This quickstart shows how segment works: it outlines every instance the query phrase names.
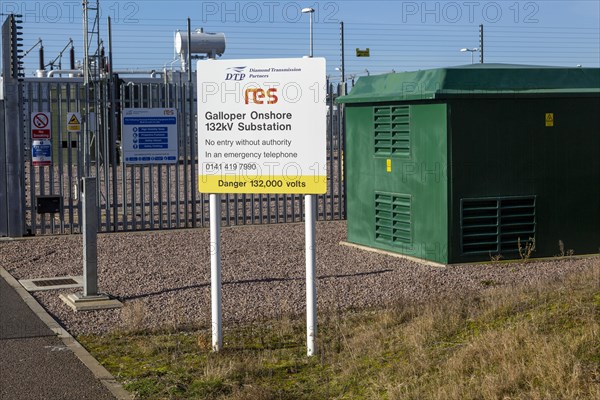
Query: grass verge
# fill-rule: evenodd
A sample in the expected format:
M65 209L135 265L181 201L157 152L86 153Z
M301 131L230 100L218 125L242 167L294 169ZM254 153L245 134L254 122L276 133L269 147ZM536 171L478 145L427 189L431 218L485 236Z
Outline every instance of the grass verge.
M217 355L210 351L210 331L121 333L108 336L81 336L77 339L131 392L144 399L334 399L600 399L600 272L597 268L587 273L549 284L517 288L491 288L483 294L463 298L449 297L430 304L412 305L401 304L383 309L355 312L321 314L319 330L318 355L309 359L305 355L305 329L303 319L288 318L232 328L225 331L225 349Z

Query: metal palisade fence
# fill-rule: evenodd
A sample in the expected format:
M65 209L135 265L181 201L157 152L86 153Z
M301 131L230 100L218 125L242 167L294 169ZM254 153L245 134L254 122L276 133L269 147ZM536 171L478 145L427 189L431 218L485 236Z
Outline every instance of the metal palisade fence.
M97 188L99 232L108 232L206 227L209 220L209 196L197 192L197 176L196 95L194 85L176 75L169 78L159 74L151 78L108 79L91 89L89 107L85 106L85 89L81 78L28 78L22 83L24 98L22 109L24 138L25 226L26 232L34 235L79 233L82 210L80 200L80 183L85 171L84 160L88 160L90 175L97 177ZM121 155L121 111L129 108L173 108L177 109L179 156L177 164L124 165ZM222 195L222 225L237 225L299 222L304 220L304 195L267 195ZM318 196L318 220L345 220L343 168L344 135L342 110L334 101L344 88L328 83L327 157L328 189L327 194ZM42 112L50 116L51 150L45 150L51 159L50 165L41 165L31 156L35 146L32 136L32 115ZM84 157L82 134L67 128L74 112L88 125L91 135L88 158ZM48 208L43 202L53 200L56 206Z

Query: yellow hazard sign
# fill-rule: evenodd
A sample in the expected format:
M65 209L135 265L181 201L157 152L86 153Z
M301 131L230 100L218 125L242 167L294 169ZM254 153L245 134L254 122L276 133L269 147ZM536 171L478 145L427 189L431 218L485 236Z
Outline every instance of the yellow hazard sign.
M546 113L545 116L545 126L548 127L553 127L554 125L554 113Z
M67 114L67 131L70 132L80 132L81 130L81 117L80 113L72 112L71 112Z
M386 162L386 170L388 173L392 172L392 161L391 159L387 159Z
M356 48L356 57L370 57L370 48L367 48L363 50L358 48Z

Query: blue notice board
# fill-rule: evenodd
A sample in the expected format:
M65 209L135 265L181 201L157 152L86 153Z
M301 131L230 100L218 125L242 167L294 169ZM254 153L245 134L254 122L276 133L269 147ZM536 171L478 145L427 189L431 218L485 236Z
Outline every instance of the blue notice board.
M124 109L122 120L122 141L123 157L125 164L171 164L178 162L177 109L172 108L158 108L146 109L140 108L132 109Z

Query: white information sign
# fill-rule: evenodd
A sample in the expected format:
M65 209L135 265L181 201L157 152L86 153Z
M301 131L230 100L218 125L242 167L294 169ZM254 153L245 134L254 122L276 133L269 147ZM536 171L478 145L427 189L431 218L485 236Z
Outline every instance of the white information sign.
M32 146L31 144L32 154L32 162L33 166L52 166L52 144L51 140L32 140Z
M198 85L198 138L199 160L199 191L205 193L271 193L322 194L327 191L326 164L326 64L324 58L299 58L295 59L216 60L202 60L197 63Z
M177 116L177 110L172 108L161 108L145 109L138 108L134 109L124 109L122 121L122 140L123 156L125 164L165 164L176 163L178 159Z

